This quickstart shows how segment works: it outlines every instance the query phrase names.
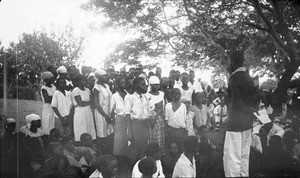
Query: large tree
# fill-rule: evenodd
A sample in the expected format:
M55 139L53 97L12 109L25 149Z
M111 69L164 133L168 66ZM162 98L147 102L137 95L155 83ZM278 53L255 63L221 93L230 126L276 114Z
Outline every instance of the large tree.
M135 33L135 37L128 42L122 43L110 57L114 61L120 60L127 61L137 61L142 56L159 57L169 55L177 64L185 66L204 67L213 66L217 72L226 73L229 63L228 52L239 49L245 52L247 67L252 70L271 75L275 75L279 80L278 84L273 97L275 105L280 103L283 95L286 91L290 80L299 67L300 63L300 56L299 52L300 46L300 7L298 1L282 0L283 1L271 0L204 0L200 1L192 0L181 0L177 1L165 0L90 0L83 8L96 10L108 17L108 25L112 26L123 27L127 29L134 29Z
M1 47L0 52L1 59L0 68L1 73L2 73L3 69L3 63L4 57L7 62L8 66L7 70L8 74L8 78L9 86L15 85L28 86L32 86L37 83L40 77L41 72L47 71L46 70L49 65L55 66L76 64L75 63L79 58L81 54L82 49L83 37L76 38L74 35L71 27L67 27L63 32L59 33L47 33L44 31L36 31L32 33L24 33L21 35L16 43L11 42L8 48ZM1 75L1 79L3 75Z

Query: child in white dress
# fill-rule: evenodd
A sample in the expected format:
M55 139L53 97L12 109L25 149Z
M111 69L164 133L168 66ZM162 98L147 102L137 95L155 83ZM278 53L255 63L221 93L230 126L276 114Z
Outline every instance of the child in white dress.
M72 92L74 99L75 112L74 115L74 131L75 141L80 141L80 138L81 134L85 133L89 133L92 137L93 140L96 139L96 135L94 122L92 113L90 105L91 104L90 99L90 97L91 93L89 89L85 87L86 85L86 79L84 75L80 74L75 77L75 79L78 85L78 87L74 88Z
M54 112L51 106L52 98L56 88L53 84L54 80L54 76L51 72L47 71L43 73L42 73L41 77L42 79L45 83L41 88L41 96L44 103L43 107L42 116L42 129L45 135L50 135L50 130L54 128L55 126L55 121Z

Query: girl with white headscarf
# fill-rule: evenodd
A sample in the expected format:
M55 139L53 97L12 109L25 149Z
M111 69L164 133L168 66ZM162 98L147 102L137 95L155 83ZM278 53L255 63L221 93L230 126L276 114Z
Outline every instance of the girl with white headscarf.
M40 129L41 125L41 117L35 114L31 114L26 116L25 121L26 121L26 125L20 128L20 132L26 135L25 142L24 142L26 146L25 145L26 150L24 151L26 156L30 161L30 165L33 171L35 172L40 169L44 162L46 157L45 147L44 143L43 131Z
M165 143L164 114L164 108L165 104L164 99L164 92L160 91L159 92L160 84L160 79L156 76L151 76L149 79L150 87L150 91L145 95L148 97L150 106L150 115L152 116L150 120L150 127L151 125L150 132L150 142L154 142L158 143L161 148L164 149Z
M53 85L54 81L54 76L51 72L47 71L43 73L42 73L41 77L42 79L45 83L41 88L41 93L42 99L44 103L42 114L42 129L46 135L50 135L50 130L55 127L55 121L54 112L51 106L52 97L56 89L57 88Z

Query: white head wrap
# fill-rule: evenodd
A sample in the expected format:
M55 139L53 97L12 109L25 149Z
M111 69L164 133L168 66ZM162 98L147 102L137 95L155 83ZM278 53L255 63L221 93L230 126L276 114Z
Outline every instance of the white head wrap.
M98 76L105 75L106 75L106 71L102 69L97 69L95 72L96 77L98 74Z
M60 66L57 70L58 75L60 73L67 73L67 71L66 67L62 66Z
M30 114L25 117L26 124L29 130L31 127L31 123L32 121L41 120L40 116L36 114Z
M92 72L88 75L88 78L93 77L95 78L95 74L96 73Z
M147 79L147 75L143 73L138 76L145 79Z
M44 71L41 75L41 79L44 80L48 78L51 78L55 76L50 72L48 71L45 72Z
M149 79L149 83L150 85L155 84L160 84L160 81L158 77L156 76L151 76Z
M16 120L12 118L7 118L6 120L6 124L12 123L16 123Z

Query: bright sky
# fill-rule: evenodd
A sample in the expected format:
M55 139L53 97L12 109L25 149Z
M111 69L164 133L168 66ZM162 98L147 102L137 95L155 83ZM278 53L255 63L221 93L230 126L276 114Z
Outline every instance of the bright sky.
M91 13L83 11L80 7L82 0L2 0L0 3L0 15L1 19L0 38L3 45L7 46L12 41L17 41L19 35L25 32L29 33L35 30L44 29L47 31L62 31L65 26L70 24L74 27L76 35L82 35L86 36L86 40L84 44L84 49L80 61L84 61L84 65L90 65L96 68L102 66L104 58L109 55L109 53L113 51L116 45L125 39L126 35L122 32L111 29L103 29L99 28L93 31L90 27L100 27L103 17L96 16ZM196 74L196 78L199 78L210 83L211 71L199 71L195 70ZM170 69L172 69L171 62L162 59L160 67L162 67L164 76L167 76ZM179 67L174 68L183 72L183 69Z

